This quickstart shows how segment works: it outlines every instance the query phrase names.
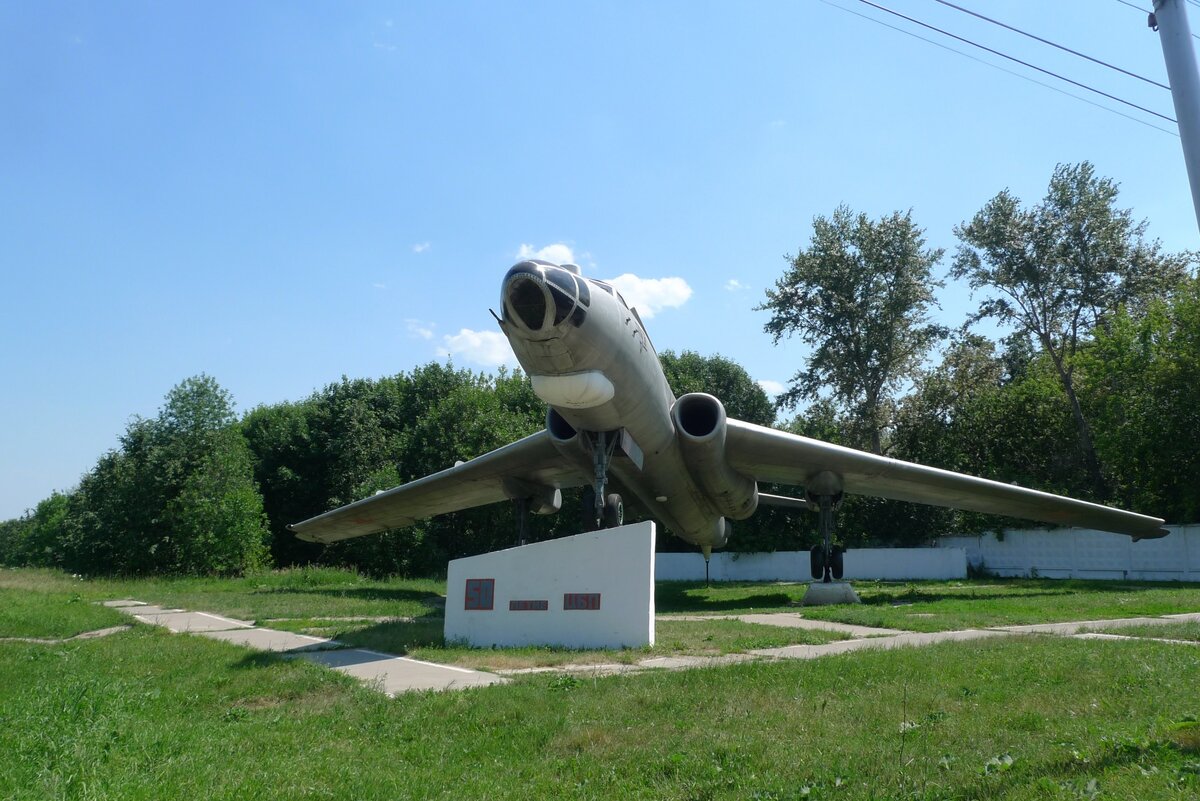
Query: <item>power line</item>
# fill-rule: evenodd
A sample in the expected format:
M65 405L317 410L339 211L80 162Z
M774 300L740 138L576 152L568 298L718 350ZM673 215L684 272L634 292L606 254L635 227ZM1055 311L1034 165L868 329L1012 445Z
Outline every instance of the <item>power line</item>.
M1169 86L1141 75L1137 74L1096 58L1087 55L1049 40L960 6L946 0L934 0L938 3L1004 28L1095 63L1169 91Z
M1035 70L1094 93L1173 123L1177 124L1177 120L1072 79L1022 60L916 19L875 3L870 0L859 0L859 2L947 36Z
M820 0L825 4L861 18L969 59L983 65L1000 71L1116 115L1178 138L1178 133L1072 93L1029 76L979 58L970 54L905 29L826 0Z

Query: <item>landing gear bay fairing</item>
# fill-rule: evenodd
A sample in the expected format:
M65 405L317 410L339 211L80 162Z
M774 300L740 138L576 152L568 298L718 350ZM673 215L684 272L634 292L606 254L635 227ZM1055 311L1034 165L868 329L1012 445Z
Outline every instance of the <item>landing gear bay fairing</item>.
M577 267L527 259L513 266L502 280L500 325L539 398L548 404L545 429L477 458L290 526L300 539L324 543L405 527L429 517L505 500L516 501L519 516L559 512L564 488L584 486L583 530L621 525L624 497L633 499L673 533L698 546L706 556L729 541L732 521L749 518L761 503L817 510L823 542L812 550L813 576L827 580L841 577L841 550L832 544L833 513L846 492L1115 532L1138 539L1164 537L1163 520L1074 499L880 456L729 418L719 398L701 392L674 397L640 317L609 283L583 277ZM785 497L759 492L759 482L802 486L803 497Z

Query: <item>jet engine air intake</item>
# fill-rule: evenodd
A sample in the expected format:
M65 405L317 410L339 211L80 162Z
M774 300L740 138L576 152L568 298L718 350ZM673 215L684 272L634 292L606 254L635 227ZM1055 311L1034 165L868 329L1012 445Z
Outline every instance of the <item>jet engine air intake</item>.
M567 444L571 443L578 435L576 429L568 422L553 408L549 408L547 412L546 427L551 437L556 443Z
M546 427L552 443L556 449L562 456L578 466L587 474L591 471L591 456L584 439L575 428L558 413L553 407L547 409Z
M748 518L757 509L758 491L755 480L739 473L730 466L725 454L726 426L727 417L723 405L716 397L703 393L691 393L678 398L671 413L686 466L692 476L711 498L718 513L737 520Z

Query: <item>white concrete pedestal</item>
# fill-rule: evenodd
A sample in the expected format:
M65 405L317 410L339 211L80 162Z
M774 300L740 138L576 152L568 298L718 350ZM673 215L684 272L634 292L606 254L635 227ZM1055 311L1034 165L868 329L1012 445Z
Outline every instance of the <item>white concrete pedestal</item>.
M809 585L801 604L805 606L812 606L842 604L857 604L862 602L849 583L841 581L827 582L813 581Z
M654 644L654 523L643 522L451 561L448 568L445 631L446 642L461 641L477 647L543 645L582 649L640 647Z

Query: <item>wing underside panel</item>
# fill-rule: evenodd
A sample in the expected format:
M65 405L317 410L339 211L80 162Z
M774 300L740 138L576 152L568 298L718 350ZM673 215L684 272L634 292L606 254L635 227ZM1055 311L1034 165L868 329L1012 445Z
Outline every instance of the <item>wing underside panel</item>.
M759 481L804 486L817 472L828 471L841 475L846 492L1014 517L1048 523L1083 527L1125 534L1141 539L1165 536L1160 519L1048 493L945 470L897 460L731 419L728 423L727 452L732 466Z
M559 454L545 430L464 463L322 514L289 527L301 539L325 543L405 527L430 517L510 499L504 487L504 479L516 479L538 486L560 488L583 485L589 479Z

